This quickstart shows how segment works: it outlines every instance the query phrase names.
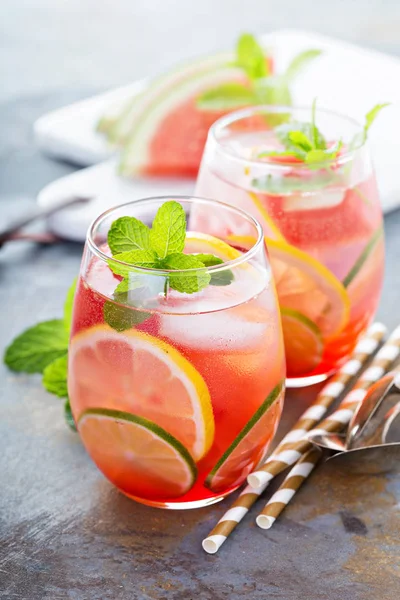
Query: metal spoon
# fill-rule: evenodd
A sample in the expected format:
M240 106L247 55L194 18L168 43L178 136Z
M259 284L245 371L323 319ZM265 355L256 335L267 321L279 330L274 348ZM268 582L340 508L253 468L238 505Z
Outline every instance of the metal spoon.
M392 371L383 377L375 384L371 388L350 421L347 434L328 433L323 435L309 436L311 442L322 449L337 453L374 446L400 443L400 374L396 371Z
M37 207L35 208L27 214L11 223L4 229L0 231L0 248L6 242L18 238L14 235L23 228L36 220L46 218L65 208L75 204L87 204L91 199L91 197L75 196L69 196L56 203L44 208Z

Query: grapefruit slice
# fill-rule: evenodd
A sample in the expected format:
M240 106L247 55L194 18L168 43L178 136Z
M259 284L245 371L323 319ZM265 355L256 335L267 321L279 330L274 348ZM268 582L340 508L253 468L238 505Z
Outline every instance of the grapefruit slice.
M172 346L146 333L135 330L130 330L120 333L105 325L98 325L79 333L72 338L69 351L69 391L75 419L78 420L81 414L89 408L116 409L135 414L150 420L164 429L184 445L197 462L207 453L213 442L215 427L212 407L208 388L200 374L183 355Z
M155 423L137 415L116 410L92 408L86 411L80 417L77 425L80 436L89 454L99 468L110 481L129 495L141 498L152 499L173 498L185 494L193 485L197 476L196 466L189 452L179 441Z
M320 331L324 338L330 337L341 331L349 321L350 303L348 295L343 285L324 265L308 254L287 243L276 240L266 239L266 243L269 254L280 306L284 309L291 309L300 313L310 320Z
M262 459L266 452L267 448L273 437L278 423L283 401L284 390L283 381L275 387L222 456L205 480L205 486L215 493L223 491L236 486L243 482L247 476Z
M281 311L281 317L284 339L287 373L289 377L300 377L312 371L320 364L324 349L324 345L321 333L317 326L309 319L304 315L295 310L282 308Z

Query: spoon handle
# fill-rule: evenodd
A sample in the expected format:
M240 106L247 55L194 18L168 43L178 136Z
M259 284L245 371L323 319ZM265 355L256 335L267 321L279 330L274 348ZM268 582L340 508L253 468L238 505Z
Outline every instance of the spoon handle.
M36 207L27 214L11 223L4 229L0 231L0 246L11 238L18 231L36 220L46 218L67 207L76 204L84 204L90 201L91 198L79 196L69 196L54 204L47 207Z

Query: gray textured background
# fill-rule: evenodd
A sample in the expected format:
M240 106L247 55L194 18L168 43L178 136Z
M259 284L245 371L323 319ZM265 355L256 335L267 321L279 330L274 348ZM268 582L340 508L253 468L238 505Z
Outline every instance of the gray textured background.
M309 482L270 533L255 529L252 515L215 558L206 555L200 550L200 542L230 502L207 509L168 514L136 504L119 495L100 475L85 454L77 437L64 427L61 404L43 391L39 377L18 376L0 368L0 598L7 600L233 600L245 598L252 600L394 600L400 597L400 558L398 508L400 497L399 478L376 478L360 490L349 491L350 481L322 471ZM0 223L33 204L35 193L45 184L73 168L41 157L32 144L31 125L40 114L92 92L148 75L183 58L231 46L241 30L263 33L281 27L300 27L334 35L400 55L400 4L395 0L278 1L258 0L113 0L0 0ZM47 248L13 244L0 251L0 353L13 336L36 321L60 316L63 297L79 265L81 246L68 243ZM400 295L400 210L386 218L387 270L379 316L390 328L398 324ZM314 394L306 391L288 395L284 422L285 426L301 412Z
M185 57L231 47L240 31L247 30L257 33L284 27L304 28L350 40L398 54L400 45L400 3L395 0L320 0L185 0L0 0L0 36L1 42L0 81L0 95L5 99L30 93L81 87L104 87L125 82L152 73Z

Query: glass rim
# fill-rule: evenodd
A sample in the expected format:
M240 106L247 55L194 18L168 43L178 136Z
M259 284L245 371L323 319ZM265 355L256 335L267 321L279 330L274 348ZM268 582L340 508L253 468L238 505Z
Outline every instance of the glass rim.
M242 264L255 256L261 246L264 242L264 235L262 227L258 221L250 214L240 209L223 202L216 200L186 195L172 195L152 196L129 201L112 207L103 212L94 219L88 229L86 237L86 242L91 251L101 260L108 263L110 260L114 263L131 269L132 271L150 275L163 276L167 276L172 273L184 273L188 274L203 271L209 272L211 274L232 269ZM250 249L242 253L240 257L226 261L220 264L208 267L176 270L168 269L159 269L136 266L114 258L108 255L99 248L94 238L95 233L104 221L114 212L124 207L132 206L136 204L157 203L169 200L173 200L191 203L195 204L214 205L235 213L254 225L257 233L257 239ZM264 259L269 263L267 255Z
M261 159L241 157L232 151L223 146L217 135L228 126L234 123L258 113L268 112L271 113L280 113L296 111L311 111L311 106L301 105L270 105L266 104L246 108L234 111L218 119L210 128L208 134L217 145L222 153L230 159L235 161L241 164L270 166L278 170L285 170L304 165L307 166L306 163L300 163L295 161L291 162L280 163L267 158ZM341 165L346 164L352 160L355 154L366 145L367 139L354 148L345 152L337 158L327 160L320 163L313 163L313 166L320 165ZM340 119L355 127L356 133L361 133L363 129L361 124L354 118L337 111L329 109L316 107L316 115L321 114Z

